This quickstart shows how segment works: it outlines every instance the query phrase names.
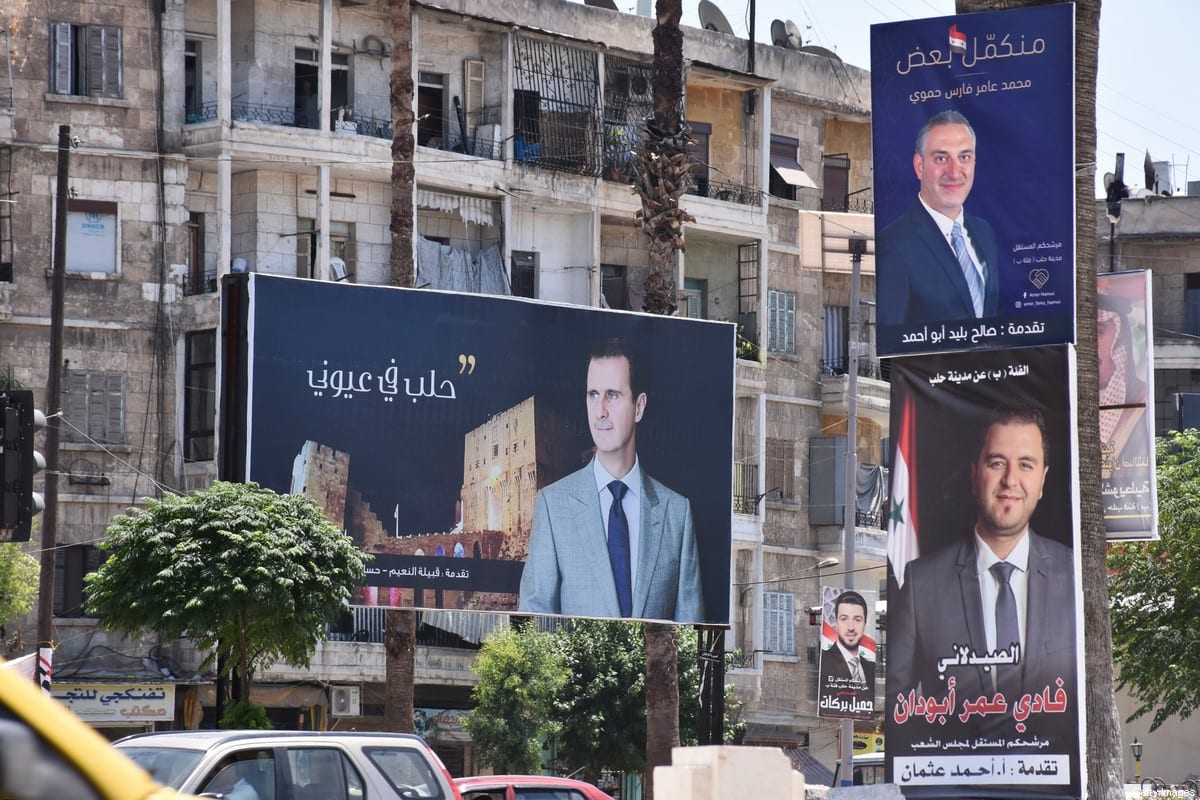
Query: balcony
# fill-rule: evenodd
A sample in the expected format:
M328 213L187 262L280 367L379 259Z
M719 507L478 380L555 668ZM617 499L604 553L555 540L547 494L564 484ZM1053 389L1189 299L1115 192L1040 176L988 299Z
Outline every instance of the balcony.
M316 130L317 120L308 118L294 107L261 103L234 103L231 107L231 115L234 121L249 122ZM385 118L374 115L356 115L346 109L337 109L331 117L331 130L336 133L348 133L392 140L392 123L390 116ZM213 102L187 109L185 118L187 124L198 124L217 120L217 104Z
M890 393L889 379L890 365L885 359L859 357L858 361L857 402L857 413L860 418L866 417L876 422L886 431L889 425ZM823 361L821 367L821 399L826 413L845 414L849 412L848 375L845 361Z

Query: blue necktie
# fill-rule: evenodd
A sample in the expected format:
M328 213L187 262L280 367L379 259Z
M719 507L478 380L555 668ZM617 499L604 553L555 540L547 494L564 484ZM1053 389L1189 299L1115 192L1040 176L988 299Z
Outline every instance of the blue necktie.
M608 547L610 561L616 586L621 617L630 617L632 612L632 600L629 527L622 503L623 498L629 487L620 481L613 481L607 486L613 498L608 521Z
M1014 593L1009 582L1010 576L1016 568L1012 563L1001 561L991 565L990 570L999 582L995 612L996 622L996 650L1010 650L1014 644L1020 645L1020 636L1016 601ZM1020 673L1016 667L999 667L997 675L997 688L1002 688Z
M982 317L983 313L984 287L982 277L972 261L967 249L961 225L954 221L951 234L951 240L954 251L968 285L976 317Z

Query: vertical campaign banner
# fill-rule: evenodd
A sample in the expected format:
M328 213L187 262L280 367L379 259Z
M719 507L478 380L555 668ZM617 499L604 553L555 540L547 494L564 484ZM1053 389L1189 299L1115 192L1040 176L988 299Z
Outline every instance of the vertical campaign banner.
M1144 541L1158 539L1154 416L1152 403L1154 397L1153 332L1151 283L1149 270L1100 274L1097 280L1097 332L1102 498L1107 534L1110 540Z
M1073 349L1072 345L917 356L896 360L892 373L892 429L898 431L893 459L893 504L890 520L885 731L889 778L910 797L1021 796L1081 796L1082 636L1076 429Z
M880 356L1074 342L1075 181L1074 176L1074 15L1072 3L873 25L871 31L871 59L876 240L877 345Z
M480 295L343 284L252 274L226 280L223 312L222 477L313 496L371 558L357 602L369 605L728 624L735 325Z
M821 645L818 674L818 712L820 717L872 720L875 714L877 645L876 592L829 586L821 586Z

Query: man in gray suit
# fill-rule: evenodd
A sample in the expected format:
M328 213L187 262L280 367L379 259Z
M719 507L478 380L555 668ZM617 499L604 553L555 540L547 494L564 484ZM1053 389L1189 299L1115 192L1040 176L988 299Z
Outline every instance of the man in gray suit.
M601 341L591 353L587 374L587 412L596 454L587 466L538 491L528 554L521 580L519 611L593 617L618 617L695 622L704 621L698 554L689 501L643 472L636 452L636 427L645 412L648 397L639 389L637 359L628 343L614 339Z
M1014 718L1029 729L1023 739L1050 738L1052 753L1069 744L1077 719L1076 696L1075 587L1072 549L1034 533L1028 525L1043 491L1048 455L1044 419L1037 409L1022 407L1000 409L992 416L969 472L977 509L973 534L957 543L907 563L897 601L889 615L887 685L889 723L907 714L907 732L926 722L910 709L896 709L911 694L933 698L955 697L958 702L949 720L980 699L1003 694L1008 712L963 721L970 732L998 731L1012 737L1025 728L1015 727ZM1025 720L1015 716L1021 702L1044 692L1049 703L1037 701L1038 713ZM948 731L932 724L929 730Z

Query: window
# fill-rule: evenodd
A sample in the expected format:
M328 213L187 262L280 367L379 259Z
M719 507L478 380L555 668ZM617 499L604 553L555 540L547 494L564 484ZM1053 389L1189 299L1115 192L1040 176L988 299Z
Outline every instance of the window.
M62 433L65 441L86 442L92 441L105 444L124 444L124 373L69 370L66 377L66 391L63 400L64 415Z
M536 297L535 281L537 258L537 254L533 252L519 251L513 251L511 259L511 266L510 289L513 296L532 298Z
M601 264L601 290L603 298L607 307L613 309L628 310L630 307L626 279L626 269L625 265Z
M334 266L334 259L341 259L345 266L347 275L354 273L355 255L355 232L354 223L331 221L329 236L329 256L331 263L330 278L336 280L342 279L336 273L340 268ZM306 278L318 278L315 273L317 240L315 220L301 217L298 221L299 232L297 236L296 276Z
M311 48L294 48L294 126L319 130L320 122L318 107L319 95L319 56L316 50ZM344 117L349 112L350 82L350 71L349 54L333 52L330 58L330 127L336 128L340 115Z
M364 784L358 771L342 751L331 748L305 748L293 747L286 750L292 779L292 796L301 800L347 800L351 797L363 798Z
M121 27L114 26L53 23L51 29L51 91L56 94L115 98L122 98L122 58Z
M83 608L85 593L84 576L98 569L103 560L103 553L93 545L72 545L59 548L55 556L54 614L60 617L80 617L84 615Z
M76 273L95 273L116 274L118 262L118 231L117 206L116 202L69 199L67 218L67 242L66 271Z
M764 615L764 649L768 652L785 655L795 655L794 595L789 592L763 591Z
M849 306L825 306L823 318L822 363L823 373L827 375L839 375L846 374L848 367L848 330Z
M417 145L444 149L445 113L445 86L447 76L439 73L420 71L417 92Z
M691 128L693 142L687 146L689 156L693 162L692 169L692 174L695 185L691 193L703 196L710 196L709 177L710 142L712 126L708 123L698 122L689 120L687 123Z
M1200 273L1188 273L1185 277L1186 281L1185 298L1185 332L1190 335L1200 335Z
M768 498L776 498L784 500L793 500L795 496L795 441L767 438L766 443L766 472L765 476Z
M796 352L795 326L796 306L796 293L777 290L768 290L768 348L770 352L792 354Z
M213 773L201 786L200 791L212 796L231 797L247 796L268 799L276 798L274 753L268 749L240 751L223 758Z
M206 266L204 218L203 214L190 212L187 224L188 246L188 273L185 288L185 294L190 295L216 292L217 287L215 266L210 269Z
M184 461L211 461L215 455L216 381L216 330L206 330L188 333L186 337L184 411Z
M804 170L797 158L799 139L772 134L770 144L770 165L769 192L773 196L796 201L796 188L816 189L816 185Z
M829 211L849 211L849 188L850 160L847 154L824 155L823 162L823 178L822 209Z
M686 316L695 319L707 319L708 280L700 279L684 278L684 289L686 300Z
M184 96L186 121L190 123L199 121L203 119L203 101L201 83L201 56L200 41L193 39L186 39L184 55Z

